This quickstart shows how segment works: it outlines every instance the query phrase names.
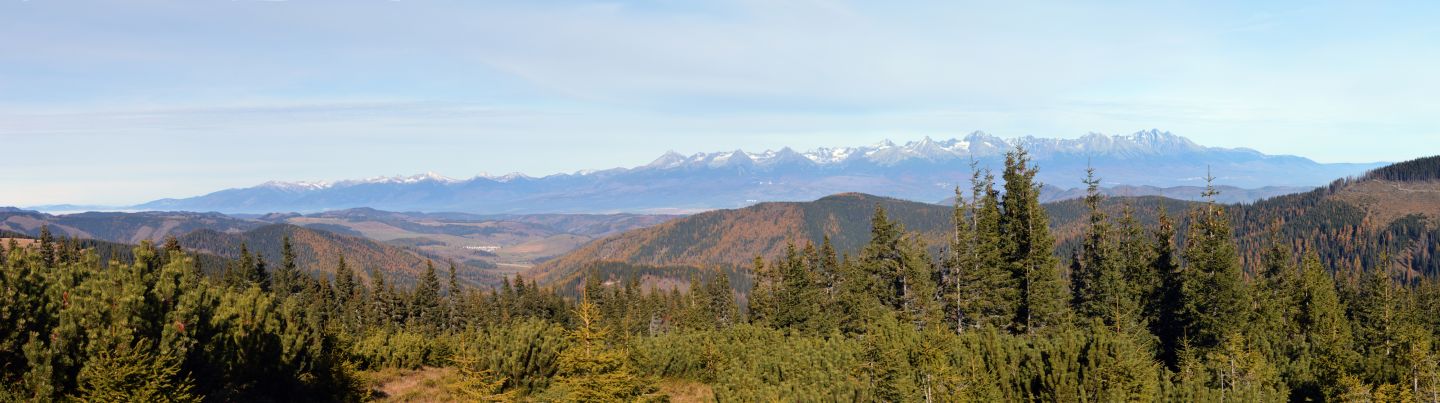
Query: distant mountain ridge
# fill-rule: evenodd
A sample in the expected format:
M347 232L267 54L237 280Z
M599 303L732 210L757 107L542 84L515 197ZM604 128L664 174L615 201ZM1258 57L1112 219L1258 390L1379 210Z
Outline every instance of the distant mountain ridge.
M946 244L953 229L953 207L851 193L825 197L811 202L764 203L739 209L711 211L605 237L538 266L529 274L546 282L572 286L591 269L610 279L635 275L647 276L647 281L682 281L697 270L709 269L733 270L744 274L755 255L771 259L783 254L786 241L802 245L830 237L839 253L854 253L869 237L868 211L882 205L893 219L928 243L934 253ZM1269 198L1255 203L1226 205L1243 264L1252 271L1261 266L1263 252L1277 239L1292 240L1297 254L1314 252L1329 269L1352 274L1380 267L1400 280L1440 274L1440 156L1399 163L1335 181L1311 191ZM1133 206L1136 219L1146 226L1155 226L1161 206L1183 228L1189 210L1200 203L1157 196L1105 197L1101 206L1112 218L1120 216L1126 203ZM1064 259L1076 248L1087 224L1088 210L1081 199L1044 203L1058 247L1056 255Z
M977 131L961 138L938 140L927 138L899 145L889 140L863 147L816 148L802 153L789 148L753 153L740 150L688 155L668 152L647 165L535 177L519 174L453 179L435 173L328 182L269 182L249 188L229 189L191 198L157 200L130 208L138 210L218 211L227 213L310 212L365 207L397 211L492 213L540 213L693 211L739 207L765 201L803 201L843 192L859 192L911 200L940 200L951 195L955 186L967 182L972 162L983 168L999 167L1006 151L1023 146L1041 168L1040 181L1063 189L1078 186L1083 167L1094 166L1109 185L1167 187L1200 185L1207 172L1218 178L1218 184L1240 188L1285 187L1298 189L1323 185L1335 178L1360 174L1382 164L1323 164L1297 156L1267 155L1251 149L1206 147L1181 136L1156 129L1125 135L1088 134L1076 139L1019 138L1005 139Z

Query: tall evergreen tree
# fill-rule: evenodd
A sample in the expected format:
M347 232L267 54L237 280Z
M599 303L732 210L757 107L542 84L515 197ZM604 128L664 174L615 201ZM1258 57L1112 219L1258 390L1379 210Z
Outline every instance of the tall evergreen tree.
M1118 240L1116 250L1121 271L1125 275L1134 296L1138 301L1140 311L1138 324L1149 326L1153 325L1156 301L1161 299L1160 293L1162 280L1156 264L1157 256L1156 237L1145 228L1136 217L1133 203L1126 202L1123 207L1122 214L1118 222L1117 233Z
M282 238L282 259L280 268L274 273L274 289L279 292L286 295L297 293L304 289L302 281L302 275L299 270L296 260L296 255L290 238L288 235Z
M955 228L945 266L952 271L954 320L957 333L969 328L984 327L1005 328L1015 317L1015 301L1017 294L1014 280L1003 259L998 192L994 187L994 176L988 172L983 173L972 163L971 191L968 203L958 188L954 214Z
M749 318L751 323L766 325L772 324L776 319L779 309L778 305L777 292L779 288L779 277L775 268L767 267L762 256L756 256L753 261L751 273L754 278L754 285L750 293Z
M338 262L335 270L334 279L334 287L338 305L347 305L357 294L357 285L353 270L347 264L344 255L339 255Z
M1309 364L1304 376L1292 376L1304 382L1294 382L1296 391L1310 391L1309 397L1315 400L1322 400L1339 392L1334 388L1349 371L1349 365L1356 360L1350 325L1345 315L1345 310L1339 298L1333 277L1320 262L1320 258L1312 253L1306 257L1302 265L1298 303L1297 321L1303 338L1303 348L1292 360Z
M55 240L47 225L42 225L38 239L38 247L40 254L40 259L44 267L57 267L56 247Z
M777 311L772 325L779 328L786 328L807 331L817 330L812 322L816 320L821 306L821 295L804 256L797 252L795 245L792 243L787 245L785 256L772 265L779 270L779 284L775 291Z
M708 298L711 306L710 311L714 313L715 328L723 329L739 322L739 312L729 278L722 272L717 272L711 281L707 283L704 292Z
M881 306L899 313L900 319L918 326L939 325L941 313L934 300L936 291L933 276L933 267L924 249L915 238L906 236L900 224L889 219L883 207L877 205L872 221L871 240L862 250L858 263L865 277L869 278L869 297Z
M427 260L425 271L418 280L413 292L410 305L412 318L422 325L433 329L442 325L442 317L439 280L432 261Z
M1066 322L1070 316L1065 296L1065 286L1058 270L1058 261L1053 257L1054 240L1049 231L1048 216L1039 201L1040 185L1034 181L1037 170L1029 165L1030 161L1028 154L1022 147L1006 153L1005 168L1003 174L1005 193L1002 199L1003 210L1000 221L1004 242L1004 251L1017 284L1018 300L1016 315L1012 326L1016 332L1030 333L1037 329Z
M1184 301L1182 274L1177 259L1176 236L1177 232L1174 223L1162 204L1158 212L1158 226L1154 232L1154 255L1150 266L1159 279L1155 296L1148 308L1151 331L1159 340L1159 358L1172 369L1180 369L1182 364L1181 355L1185 342L1185 325L1183 321Z
M1240 331L1238 324L1244 323L1250 304L1228 217L1224 208L1215 202L1214 197L1218 192L1213 185L1213 178L1207 178L1207 188L1203 195L1207 198L1207 202L1191 211L1184 252L1185 266L1180 276L1181 312L1184 334L1192 346L1202 349L1217 347L1224 341L1228 333Z
M1071 274L1072 288L1072 300L1077 314L1084 317L1097 319L1116 330L1134 330L1140 321L1141 302L1128 277L1116 244L1116 235L1112 229L1107 215L1102 208L1103 197L1099 191L1100 179L1096 177L1093 167L1086 170L1087 195L1084 200L1089 212L1088 226Z
M445 318L446 328L452 330L461 329L464 325L464 318L461 311L461 307L463 303L463 293L459 281L456 266L452 260L448 268L448 286L444 303L445 307Z
M1401 355L1402 340L1407 321L1405 315L1405 289L1397 285L1388 275L1385 266L1371 268L1362 274L1354 303L1351 307L1352 331L1356 349L1361 353L1363 358L1356 368L1364 381L1373 384L1395 384L1401 381L1405 372Z
M1299 382L1299 377L1309 375L1301 369L1306 364L1294 362L1303 347L1293 341L1294 336L1301 333L1297 319L1300 302L1301 287L1299 271L1294 264L1289 248L1285 245L1273 241L1262 259L1262 266L1253 290L1252 308L1245 322L1253 344L1260 351L1291 381Z

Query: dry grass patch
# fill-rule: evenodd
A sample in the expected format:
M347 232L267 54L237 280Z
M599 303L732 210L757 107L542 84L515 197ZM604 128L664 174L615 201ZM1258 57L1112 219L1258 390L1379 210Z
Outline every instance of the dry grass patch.
M670 402L675 403L698 403L702 402L707 403L716 401L712 387L703 383L688 380L676 379L667 379L662 381L657 385L660 393L669 397Z
M367 373L372 394L370 401L383 402L444 402L459 401L460 397L453 394L449 386L456 381L458 376L453 368L426 367L416 370L388 369Z

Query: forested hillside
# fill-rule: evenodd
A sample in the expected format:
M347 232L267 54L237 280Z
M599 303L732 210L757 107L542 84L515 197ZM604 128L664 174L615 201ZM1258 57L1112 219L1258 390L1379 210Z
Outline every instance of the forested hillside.
M95 250L44 237L34 243L5 242L0 270L0 400L173 401L356 401L380 398L480 401L793 401L1434 401L1440 398L1440 317L1440 284L1434 276L1392 277L1384 260L1353 275L1326 265L1316 246L1281 237L1263 247L1258 271L1246 272L1230 206L1202 202L1181 211L1155 212L1155 225L1144 224L1137 214L1109 214L1098 191L1086 197L1076 248L1062 260L1026 154L1019 150L1008 155L1002 183L978 177L968 202L956 207L941 249L902 225L884 206L871 208L862 224L867 235L853 253L843 254L823 237L817 247L782 242L778 257L752 259L748 303L742 304L729 275L694 276L684 290L644 290L635 277L614 281L586 275L573 298L519 277L491 290L464 288L451 266L424 264L413 286L398 286L382 274L361 282L351 265L337 263L335 278L312 278L285 237L278 261L264 264L247 252L209 275L199 270L179 242L143 243L109 269L101 266ZM422 394L382 395L384 378L441 367Z
M1358 277L1363 267L1384 267L1401 279L1440 274L1440 183L1426 172L1440 171L1436 158L1427 158L1382 168L1357 178L1344 179L1313 191L1267 199L1251 204L1228 205L1226 210L1234 224L1243 269L1251 277L1263 269L1263 256L1269 245L1284 239L1292 253L1314 252L1326 266ZM826 235L841 254L857 252L856 240L866 237L864 227L815 225L831 215L853 220L859 212L880 204L908 229L919 232L934 255L942 252L943 241L953 235L947 226L954 220L949 208L858 194L830 196L810 203L767 203L742 209L709 212L679 219L664 225L638 230L602 239L538 267L535 273L543 280L574 286L590 262L625 263L645 272L647 283L683 280L698 267L725 270L746 269L754 256L774 258L783 254L783 242L818 246ZM1043 204L1057 241L1057 255L1068 262L1079 247L1089 211L1083 198ZM1142 225L1156 226L1161 208L1177 215L1198 203L1144 195L1140 197L1103 197L1099 209L1111 217L1129 214ZM623 279L626 274L611 264L604 273L608 278ZM677 267L675 276L663 276L656 267ZM976 196L966 189L967 201Z
M1310 192L1265 200L1236 209L1234 216L1239 241L1248 267L1255 267L1262 261L1264 246L1278 241L1290 243L1293 249L1313 250L1326 266L1356 276L1365 269L1378 267L1399 278L1410 280L1440 273L1440 220L1440 157L1431 157L1397 164L1372 171L1358 178L1346 178Z
M423 271L427 260L440 260L414 251L361 238L285 224L273 224L236 234L205 230L196 231L178 238L179 244L188 249L232 258L239 258L243 247L258 258L272 264L282 259L282 241L288 238L293 242L296 259L301 266L321 275L333 275L342 254L361 280L368 280L374 270L382 272L393 282L404 285L412 285ZM499 278L478 268L456 261L461 281L468 286L489 286L498 284Z
M140 212L136 213L96 212L56 215L16 209L10 210L0 209L0 228L37 237L42 226L46 227L55 235L122 243L135 244L146 240L158 242L169 236L181 236L197 230L205 229L222 232L243 232L259 227L262 223L235 218L216 213L169 212Z
M786 243L819 245L827 235L840 250L855 250L867 240L866 218L876 206L883 206L910 229L922 234L931 245L945 240L951 213L947 207L855 193L847 193L824 198L811 202L789 202L763 203L742 209L714 211L677 219L663 224L600 239L563 256L542 264L532 273L544 280L558 280L571 275L588 263L599 261L623 262L635 265L668 266L713 266L731 268L747 266L755 256L774 257L783 252Z

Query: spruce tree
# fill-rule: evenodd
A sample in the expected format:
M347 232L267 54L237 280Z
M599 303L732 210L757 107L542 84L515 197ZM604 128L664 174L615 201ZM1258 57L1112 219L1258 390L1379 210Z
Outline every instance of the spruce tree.
M56 246L54 238L47 225L42 225L38 239L38 247L40 254L40 258L44 268L52 268L57 266Z
M423 326L433 329L442 325L441 321L439 280L432 261L427 260L425 271L418 280L411 299L411 317Z
M456 265L451 260L448 270L448 286L446 294L445 303L446 312L445 317L445 321L447 329L452 330L457 330L464 326L464 318L461 311L461 307L463 302L463 291L460 286L457 273Z
M766 266L763 257L756 256L753 261L751 272L754 279L754 285L749 296L749 319L751 323L762 325L770 325L775 321L779 309L776 293L779 287L778 278L774 269Z
M337 302L337 305L344 306L348 305L357 293L356 281L353 270L347 264L344 255L339 255L338 262L335 270L334 279L334 285Z
M723 329L737 323L739 318L739 310L728 277L722 272L717 272L711 281L707 283L704 292L707 296L711 306L710 310L714 315L715 328Z
M566 394L558 400L584 402L609 402L636 401L656 391L650 382L631 367L628 351L621 346L611 346L608 342L610 329L603 325L598 307L585 296L575 309L576 327L571 333L572 345L559 355L558 362L559 384L551 387Z
M1225 340L1227 334L1240 331L1247 316L1250 304L1228 216L1224 208L1215 202L1214 196L1218 194L1213 185L1213 178L1207 178L1207 188L1203 195L1207 198L1207 202L1191 211L1183 256L1186 264L1180 276L1181 316L1185 337L1189 338L1192 346L1202 349L1217 347Z
M1069 314L1065 296L1065 286L1058 270L1058 263L1053 256L1054 240L1049 231L1048 216L1039 201L1040 185L1033 180L1038 170L1028 165L1030 161L1026 151L1020 146L1006 154L1005 168L1003 174L1005 193L1002 199L1003 210L1000 219L1006 260L1010 265L1018 290L1018 305L1012 327L1017 332L1030 333L1037 329L1066 322Z
M1405 372L1400 354L1404 329L1406 325L1405 310L1405 290L1394 283L1384 267L1372 267L1362 274L1355 301L1351 307L1352 331L1356 349L1362 355L1357 369L1363 381L1373 384L1392 384L1400 382Z
M271 277L266 262L263 257L257 256L254 268L250 270L248 280L249 284L259 287L261 290L268 291L271 289Z
M286 295L300 292L304 288L302 282L302 275L299 271L291 239L288 235L282 238L282 260L280 268L274 273L274 290Z
M817 319L821 302L819 290L803 255L797 252L794 244L790 242L787 246L785 256L773 265L779 272L779 284L775 291L776 301L776 313L772 325L778 328L806 331L814 330L812 321Z
M934 303L936 289L933 277L934 270L924 249L914 237L906 236L900 224L889 219L883 207L877 205L872 220L871 241L862 249L858 264L870 282L869 298L880 306L899 313L901 320L920 327L939 324L941 311Z
M1158 212L1158 225L1154 233L1154 252L1151 267L1159 279L1158 287L1149 309L1149 319L1152 333L1159 339L1159 357L1169 368L1177 370L1181 368L1185 331L1183 320L1184 301L1180 268L1177 261L1176 230L1174 223L1162 203Z
M1140 300L1131 284L1114 240L1116 236L1102 207L1103 197L1099 191L1100 181L1092 167L1086 170L1087 195L1084 200L1089 212L1088 226L1082 240L1082 244L1074 263L1075 270L1071 272L1072 286L1072 301L1077 314L1083 317L1098 319L1115 330L1134 329L1140 320Z
M968 203L958 188L954 214L955 228L946 265L952 271L954 310L953 317L957 333L969 328L986 327L1005 328L1015 316L1015 301L1017 294L1014 280L1003 259L998 192L994 187L994 176L988 172L982 173L972 161L971 191Z
M1132 298L1136 298L1140 310L1137 324L1148 327L1154 324L1156 304L1161 298L1160 293L1162 280L1155 264L1158 255L1155 236L1146 230L1135 216L1134 204L1125 202L1116 232L1118 239L1116 250L1120 268L1131 288Z
M1299 281L1298 309L1296 321L1303 337L1303 352L1305 360L1310 366L1304 370L1309 376L1297 377L1307 382L1296 386L1302 391L1309 391L1309 397L1315 400L1322 400L1328 396L1334 396L1338 391L1335 387L1348 372L1348 368L1356 359L1350 325L1338 295L1333 277L1321 263L1319 257L1312 253L1305 258L1302 264L1302 271Z

